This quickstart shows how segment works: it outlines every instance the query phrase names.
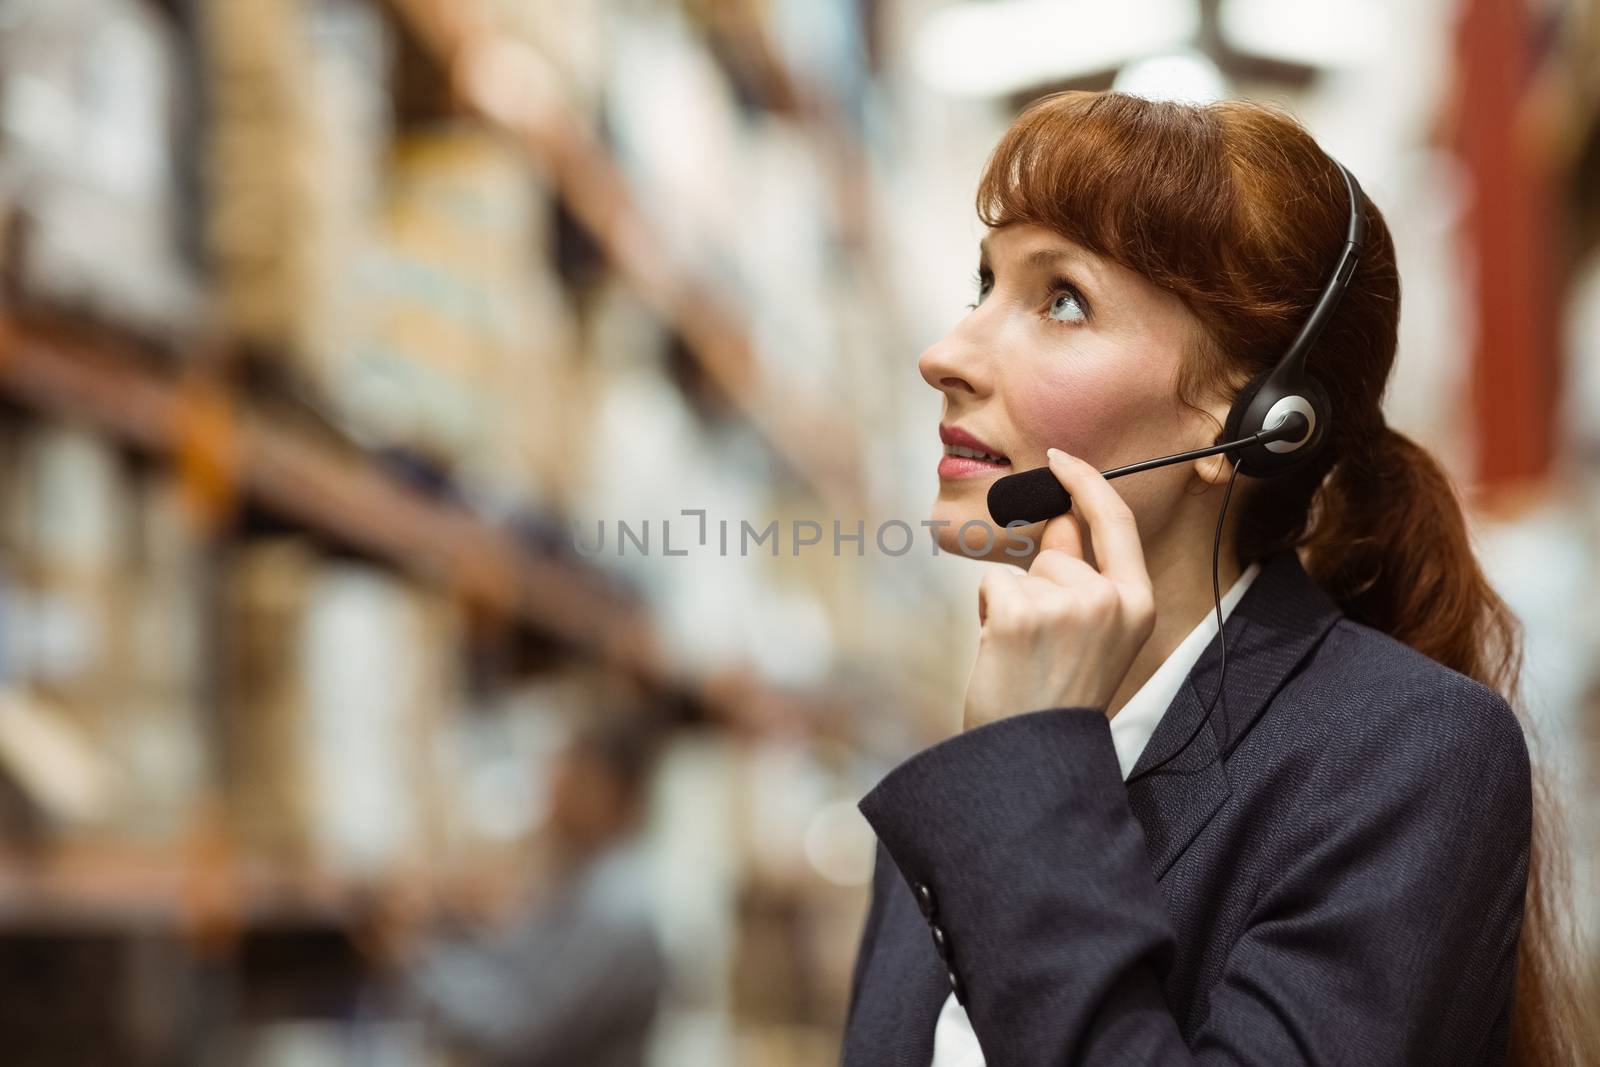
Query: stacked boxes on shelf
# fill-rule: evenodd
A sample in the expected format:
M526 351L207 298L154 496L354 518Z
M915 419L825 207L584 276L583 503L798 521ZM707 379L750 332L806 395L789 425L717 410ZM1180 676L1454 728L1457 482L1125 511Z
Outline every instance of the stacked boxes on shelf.
M345 419L367 439L405 445L451 461L466 482L504 499L539 500L558 487L569 459L571 348L563 305L551 270L544 231L548 204L522 155L502 137L473 124L458 121L404 131L395 142L386 173L386 192L367 247L349 286L353 344L347 351L325 353L324 379Z
M383 877L438 852L445 834L444 813L450 798L442 752L451 716L463 699L457 658L461 644L456 611L446 598L363 563L325 560L301 538L273 538L242 546L228 569L223 626L228 636L226 781L236 830L244 850L285 870L311 870L360 881Z
M48 722L44 743L49 749L13 752L58 836L168 839L184 829L207 772L199 711L194 616L198 584L192 543L177 490L170 477L129 462L101 439L72 427L22 424L8 430L0 478L6 550L4 657L8 723L32 737L27 721Z
M8 4L0 26L0 96L5 117L0 126L0 199L12 268L27 298L147 333L163 334L189 326L201 309L196 281L180 250L181 205L171 148L182 95L177 42L164 16L138 0L64 0L46 4Z

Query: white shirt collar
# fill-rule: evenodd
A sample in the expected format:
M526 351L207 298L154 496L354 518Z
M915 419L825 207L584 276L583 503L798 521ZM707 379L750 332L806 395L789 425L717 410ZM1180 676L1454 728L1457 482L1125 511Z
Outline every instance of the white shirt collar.
M1158 724L1181 689L1182 685L1203 651L1217 631L1215 607L1208 609L1199 622L1110 721L1111 733L1123 777L1127 778ZM1222 597L1221 609L1224 621L1259 572L1259 564L1252 562Z

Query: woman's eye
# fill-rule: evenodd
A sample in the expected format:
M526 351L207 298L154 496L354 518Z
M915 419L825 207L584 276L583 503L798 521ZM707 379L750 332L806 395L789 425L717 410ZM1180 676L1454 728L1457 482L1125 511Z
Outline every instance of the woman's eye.
M1080 297L1070 289L1057 290L1054 296L1047 315L1055 321L1070 322L1086 322L1087 315Z
M969 310L977 307L982 301L992 287L992 278L983 275L979 275L972 278L977 290L977 296L973 303L967 305Z

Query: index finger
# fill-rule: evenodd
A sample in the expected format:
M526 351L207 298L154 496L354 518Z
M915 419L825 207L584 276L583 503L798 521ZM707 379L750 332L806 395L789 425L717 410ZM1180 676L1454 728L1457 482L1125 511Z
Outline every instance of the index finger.
M1081 514L1088 528L1093 552L1102 573L1115 581L1149 586L1150 582L1135 519L1126 503L1093 466L1058 449L1050 448L1047 452L1049 466L1073 499L1075 511Z

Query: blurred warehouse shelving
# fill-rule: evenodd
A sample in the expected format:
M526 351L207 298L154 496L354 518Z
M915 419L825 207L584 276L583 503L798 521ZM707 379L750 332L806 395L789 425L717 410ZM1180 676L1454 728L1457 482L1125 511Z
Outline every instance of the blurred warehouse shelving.
M846 512L860 508L859 449L854 426L819 406L809 405L763 379L744 328L727 302L691 274L685 274L655 235L606 151L577 116L551 63L530 45L495 30L485 4L439 0L390 0L445 70L452 89L485 118L509 131L550 171L556 191L622 276L635 286L652 310L674 326L710 382L747 416L820 499ZM775 95L786 103L794 99L795 91L785 79ZM761 67L769 78L784 78L770 60ZM739 10L709 5L709 16ZM734 54L770 56L765 47ZM738 21L759 32L758 19Z
M0 326L5 552L0 797L8 846L0 857L0 937L53 937L65 984L82 979L75 959L114 975L155 965L141 994L112 980L76 1010L107 1025L92 1052L60 1040L66 1017L20 1002L0 1020L16 1047L40 1062L174 1056L174 1033L210 1041L239 1020L238 998L167 1010L138 1025L138 1002L181 1000L191 967L211 960L232 986L260 980L249 946L264 937L312 939L307 961L276 980L348 966L337 938L358 938L375 895L397 880L425 881L443 905L462 882L508 882L531 818L526 790L555 727L541 723L644 702L660 717L747 733L781 723L846 737L851 725L829 687L776 681L724 654L687 659L659 639L665 624L639 580L571 550L564 517L584 483L576 447L613 371L682 393L676 402L748 449L754 477L780 484L779 514L815 504L845 515L864 508L854 414L770 377L726 279L709 281L656 226L596 125L597 102L532 48L514 6L279 0L256 3L82 0L62 6L9 3L0 14L5 311ZM137 963L149 938L186 948ZM857 151L832 119L833 155ZM785 83L783 63L769 54L761 76ZM608 370L593 353L623 353Z
M110 342L76 340L12 320L1 331L0 388L10 399L49 417L88 424L122 442L180 466L191 456L211 471L191 471L196 495L240 495L287 521L453 589L482 608L531 627L652 686L689 688L687 679L674 679L652 645L643 611L595 573L572 562L534 558L505 535L464 510L431 499L358 456L339 452L295 430L232 410L218 390L195 389L139 369L139 360Z

